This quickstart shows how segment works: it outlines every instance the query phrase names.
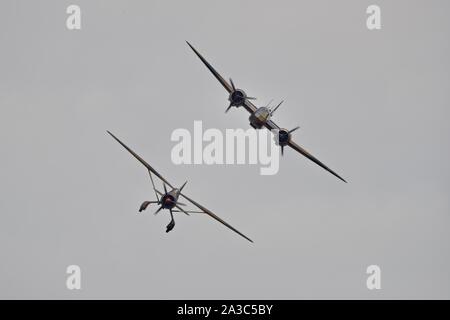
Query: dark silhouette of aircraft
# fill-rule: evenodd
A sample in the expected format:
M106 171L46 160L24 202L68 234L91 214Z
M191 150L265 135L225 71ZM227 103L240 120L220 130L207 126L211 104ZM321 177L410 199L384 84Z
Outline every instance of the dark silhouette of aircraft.
M244 107L250 114L249 120L252 127L256 129L260 129L265 126L267 129L276 131L275 140L277 144L281 147L281 154L284 155L284 146L289 146L341 180L345 182L347 181L345 180L332 170L325 165L306 150L297 144L292 139L292 133L298 129L298 126L290 130L280 127L273 122L270 118L283 102L282 100L273 110L269 108L270 102L267 106L257 107L250 101L256 99L253 97L248 97L244 90L236 88L231 78L229 84L211 65L190 43L186 41L189 46L227 91L229 94L229 104L225 112L227 112L233 107Z
M155 215L164 209L170 210L171 222L167 225L166 233L170 231L175 227L175 221L173 216L173 212L181 212L187 215L191 213L201 213L206 214L213 218L249 241L253 243L253 241L216 215L208 209L184 194L182 191L185 186L187 181L179 188L176 188L162 176L142 158L138 155L109 131L107 131L109 134L146 167L149 173L154 192L157 200L155 201L144 201L141 205L139 211L140 212L144 211L150 204L155 204L160 207L156 210ZM186 210L181 207L186 205L178 200L180 196L188 201L201 211ZM159 191L155 186L152 174L153 174L163 182L164 192ZM166 185L173 189L168 192Z

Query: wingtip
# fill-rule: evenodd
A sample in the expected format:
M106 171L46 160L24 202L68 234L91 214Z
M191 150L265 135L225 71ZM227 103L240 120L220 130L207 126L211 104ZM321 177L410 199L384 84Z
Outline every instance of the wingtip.
M108 130L106 130L107 133L116 140L118 140L117 137Z
M242 237L249 241L249 242L254 243L252 239L251 239L245 235L241 233L239 233Z
M332 174L339 179L345 183L349 183L347 181L335 173L333 172Z
M197 56L203 61L204 61L205 64L208 64L201 55L191 43L186 40L186 42L188 45Z

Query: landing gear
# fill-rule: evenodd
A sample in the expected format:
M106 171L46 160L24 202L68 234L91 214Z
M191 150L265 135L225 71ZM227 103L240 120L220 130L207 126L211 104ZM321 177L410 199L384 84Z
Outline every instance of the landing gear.
M139 209L139 212L143 212L142 211L146 210L146 208L147 208L149 204L154 203L159 203L156 201L144 201L141 205Z
M169 211L170 211L171 220L167 226L166 228L166 232L168 232L172 230L174 228L175 224L173 213L172 209L170 207ZM139 212L141 212L147 209L148 206L153 203L158 204L162 203L159 201L144 201L141 205L139 209ZM165 206L161 205L154 214L158 214L164 207Z
M141 212L145 210L150 203L150 201L146 201L142 203L139 209L139 212Z
M166 233L167 233L173 229L175 225L175 221L174 221L172 209L168 209L170 210L171 220L169 224L167 225L166 229Z

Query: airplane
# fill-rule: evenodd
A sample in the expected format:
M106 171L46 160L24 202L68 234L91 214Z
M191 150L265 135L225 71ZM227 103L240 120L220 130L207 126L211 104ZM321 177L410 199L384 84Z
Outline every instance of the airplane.
M228 100L229 104L225 111L226 113L233 107L244 107L250 114L249 118L250 124L253 128L258 129L265 128L276 131L275 140L277 144L281 147L281 154L284 155L284 146L289 146L333 175L344 182L348 182L312 155L306 150L297 144L292 139L292 133L301 127L298 126L290 130L280 127L270 119L274 113L280 106L284 102L282 101L273 109L269 108L270 103L266 106L257 108L251 101L257 98L247 96L244 90L235 87L234 81L230 78L230 83L227 82L212 66L187 40L186 42L189 46L215 77L222 85L226 89L229 94Z
M114 135L109 131L107 131L111 136L147 168L157 201L144 201L139 208L139 212L144 211L151 203L160 206L154 214L158 214L162 209L168 209L171 217L170 223L166 226L166 232L171 231L175 225L175 221L173 216L173 212L181 212L187 215L191 213L199 213L206 214L213 218L252 243L252 240L226 222L211 211L181 192L185 186L187 181L180 187L176 188L143 159ZM186 204L179 201L180 195L201 211L189 210L182 209L182 206L186 206ZM163 182L164 192L162 192L156 188L152 175L153 174ZM168 192L166 185L173 189Z

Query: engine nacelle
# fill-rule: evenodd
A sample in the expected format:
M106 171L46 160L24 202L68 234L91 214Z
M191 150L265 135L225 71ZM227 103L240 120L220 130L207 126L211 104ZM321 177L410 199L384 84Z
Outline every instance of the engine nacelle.
M262 124L258 124L251 121L250 122L250 126L255 129L260 129L264 126Z
M247 97L246 93L241 89L236 89L230 93L228 100L230 101L230 105L233 106L238 107L244 105L245 101L246 101Z
M275 143L280 146L284 146L288 144L291 138L291 134L287 129L281 128L283 129L279 129L277 135L275 135Z

